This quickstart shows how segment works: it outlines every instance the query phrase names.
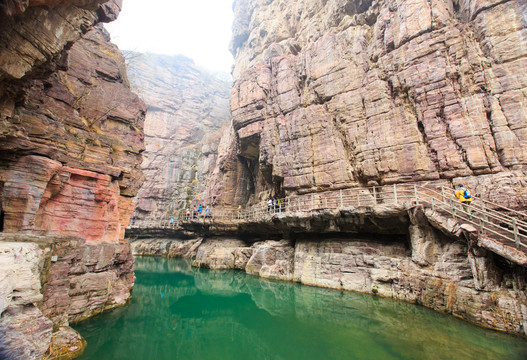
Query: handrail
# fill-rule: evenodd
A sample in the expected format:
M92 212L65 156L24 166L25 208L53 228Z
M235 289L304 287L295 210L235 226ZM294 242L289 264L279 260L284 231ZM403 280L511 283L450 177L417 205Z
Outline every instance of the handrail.
M258 220L277 213L306 212L325 210L340 210L350 207L357 207L382 205L399 205L410 207L419 204L436 211L440 211L454 218L472 224L483 235L492 234L496 240L513 242L517 248L527 247L527 220L527 214L479 198L475 199L469 209L465 209L463 205L454 195L452 189L443 187L436 187L413 184L395 184L363 188L352 188L291 196L286 198L279 199L280 205L273 206L269 209L266 202L261 202L249 207L240 210L235 208L216 208L210 209L209 217L203 212L198 216L191 214L185 216L183 211L178 212L171 220L166 218L156 221L149 220L133 221L128 228L141 228L158 227L172 229L177 229L183 223L199 221L213 223L219 220L229 220L233 221L248 220Z

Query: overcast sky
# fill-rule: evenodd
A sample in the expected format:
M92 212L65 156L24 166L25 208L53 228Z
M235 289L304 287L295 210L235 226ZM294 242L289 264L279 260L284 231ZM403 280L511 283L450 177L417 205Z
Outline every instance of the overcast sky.
M106 29L110 32L113 42L117 44L121 50L130 50L171 55L181 54L191 58L198 64L210 70L230 73L233 58L228 49L233 18L232 5L233 0L202 0L198 1L180 0L124 0L122 12L116 21L106 24Z

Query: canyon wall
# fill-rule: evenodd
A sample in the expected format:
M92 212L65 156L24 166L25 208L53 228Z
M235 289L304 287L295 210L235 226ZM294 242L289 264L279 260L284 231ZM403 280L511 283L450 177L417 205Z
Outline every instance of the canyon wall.
M233 72L234 83L231 95L232 131L211 183L211 196L221 196L224 203L234 204L261 201L274 194L281 196L351 187L409 182L433 182L443 185L462 183L471 188L476 195L515 208L523 207L527 199L525 168L527 157L527 114L526 23L527 4L521 0L415 0L332 0L328 1L238 0L234 4L235 18L231 48L236 60Z
M146 179L138 194L132 222L136 227L151 221L170 218L190 204L199 205L200 195L204 190L205 182L216 163L217 150L221 129L230 123L229 94L231 83L227 75L210 73L194 64L192 60L187 57L132 53L128 54L128 72L132 87L147 104L148 112L145 121L145 148L142 167Z
M115 20L120 10L121 0L63 1L6 1L0 7L0 220L0 266L7 272L0 282L0 296L2 300L0 326L0 354L5 358L39 359L47 352L52 357L79 355L85 345L84 340L68 326L70 321L78 321L109 308L125 304L134 283L133 260L124 232L134 208L132 200L144 179L140 166L143 149L143 125L146 109L143 103L130 89L126 74L124 57L110 41L109 34L97 23Z

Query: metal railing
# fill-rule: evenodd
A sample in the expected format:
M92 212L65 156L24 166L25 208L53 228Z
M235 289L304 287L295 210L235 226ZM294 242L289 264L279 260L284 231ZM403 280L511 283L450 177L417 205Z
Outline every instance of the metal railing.
M326 211L342 210L347 208L368 207L387 205L394 206L400 206L407 209L417 205L422 205L456 220L471 224L478 230L480 236L484 236L502 242L513 242L517 248L527 248L527 214L481 199L475 198L470 206L465 206L455 197L451 188L428 186L413 184L396 184L385 186L377 186L365 188L354 188L292 196L278 200L278 204L269 207L265 201L243 209L233 208L212 208L207 216L204 209L201 214L185 214L183 210L170 219L165 218L157 221L146 220L132 223L129 228L177 228L180 224L194 222L212 223L222 221L248 221L263 220L276 214L303 212Z

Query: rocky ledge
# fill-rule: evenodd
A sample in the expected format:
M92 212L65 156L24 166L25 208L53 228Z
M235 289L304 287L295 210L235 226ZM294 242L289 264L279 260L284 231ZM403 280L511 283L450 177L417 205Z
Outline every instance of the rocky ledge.
M482 326L527 336L527 308L525 301L527 290L527 256L514 248L504 245L498 247L479 238L476 230L472 226L451 221L439 213L420 207L405 209L398 207L384 207L372 212L347 210L338 214L329 213L274 215L267 221L216 224L201 232L205 239L179 240L175 239L153 240L137 240L133 245L134 253L144 255L193 257L193 266L215 269L240 269L249 274L271 279L293 281L308 285L368 293L418 304L468 320ZM189 226L199 226L196 222Z
M59 353L72 355L81 353L85 345L83 338L68 327L69 323L82 320L108 309L125 304L129 297L135 278L133 273L134 263L128 244L87 244L85 239L69 236L0 234L0 311L3 315L0 319L0 333L1 337L0 352L4 352L8 358L19 359L30 359L41 358L46 352L51 351L50 355L55 356Z

